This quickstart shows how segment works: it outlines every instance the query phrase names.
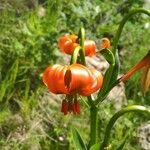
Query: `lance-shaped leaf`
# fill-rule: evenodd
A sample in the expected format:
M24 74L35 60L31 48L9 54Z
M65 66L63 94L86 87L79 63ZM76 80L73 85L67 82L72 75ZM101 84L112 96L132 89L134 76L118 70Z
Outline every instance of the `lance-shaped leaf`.
M100 149L100 145L102 144L99 143L94 144L93 146L91 146L90 150L99 150Z
M115 63L115 59L113 53L108 49L102 49L100 52L104 57L110 65L106 72L104 76L104 81L101 89L98 94L98 101L95 102L98 103L99 103L99 99L100 101L99 97L103 97L105 92L107 94L106 92L109 86L110 86L110 82L113 70Z
M75 146L77 150L87 150L87 148L84 143L84 142L80 134L76 128L74 127L71 128L72 131L73 139Z
M111 50L107 49L104 49L100 50L100 52L104 57L110 65L114 65L115 61L115 59L113 53L112 54Z
M123 140L121 144L120 143L119 148L118 146L116 150L123 150L124 147L127 139L126 139L124 140Z
M129 132L118 145L119 145L116 150L123 150L123 149L125 145L127 140L128 140L129 134Z

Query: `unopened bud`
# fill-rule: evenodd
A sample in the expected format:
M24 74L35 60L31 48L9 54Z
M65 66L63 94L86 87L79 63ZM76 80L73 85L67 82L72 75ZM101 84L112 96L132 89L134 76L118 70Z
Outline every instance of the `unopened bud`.
M101 49L106 49L110 48L110 40L107 38L102 38L100 44Z

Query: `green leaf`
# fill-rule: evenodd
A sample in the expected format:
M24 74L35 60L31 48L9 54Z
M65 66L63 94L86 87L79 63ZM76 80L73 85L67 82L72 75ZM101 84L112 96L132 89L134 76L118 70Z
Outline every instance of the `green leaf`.
M120 143L116 150L123 150L124 147L127 140L129 136L129 132Z
M115 59L115 64L113 70L112 76L110 81L110 85L113 84L116 80L118 76L120 69L120 62L118 53L118 49L116 52Z
M121 143L116 150L123 150L124 147L126 142L126 139L122 142Z
M99 150L100 148L100 143L98 143L94 144L93 146L91 146L90 150Z
M104 76L104 79L103 84L99 92L98 93L97 103L99 103L99 102L104 100L104 99L108 94L110 90L107 89L111 89L112 86L113 88L113 84L116 83L119 72L120 64L119 60L118 51L116 51L116 54L114 58L114 56L110 50L108 49L104 49L102 50L103 55L107 61L108 61L110 65L106 72ZM108 50L105 52L103 52L104 50Z
M108 90L110 80L112 75L113 70L113 66L111 65L110 65L104 76L104 79L103 84L101 88L98 93L98 99L97 97L98 101L101 101L104 99L101 100L101 98L102 98L108 94L107 92L106 94L107 88Z
M114 65L115 63L115 59L113 53L112 54L111 50L107 49L102 49L100 52L104 57L110 65Z
M115 58L112 52L108 49L102 49L100 52L104 57L110 65L106 72L104 76L104 79L103 84L99 92L98 93L98 99L102 97L102 99L104 95L105 97L104 93L106 93L107 96L106 90L107 92L107 90L110 85L111 80L113 72L113 71L115 64ZM102 101L101 99L100 101Z
M76 149L77 150L87 150L87 147L86 147L82 138L78 131L75 127L72 127L71 129L72 131L73 139Z
M0 82L0 92L1 90L0 95L0 103L5 97L5 101L9 100L13 94L14 92L14 87L16 80L18 72L19 66L18 58L12 65L11 67L5 76L5 79Z

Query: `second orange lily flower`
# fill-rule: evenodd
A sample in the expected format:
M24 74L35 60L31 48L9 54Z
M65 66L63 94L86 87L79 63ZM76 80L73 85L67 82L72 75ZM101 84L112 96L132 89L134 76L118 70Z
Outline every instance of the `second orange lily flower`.
M67 54L72 55L76 47L79 46L78 39L79 38L75 35L74 34L70 35L66 35L61 37L60 38L58 42L59 47L61 51ZM84 44L85 56L91 56L95 55L96 51L96 45L94 41L90 40L85 40Z

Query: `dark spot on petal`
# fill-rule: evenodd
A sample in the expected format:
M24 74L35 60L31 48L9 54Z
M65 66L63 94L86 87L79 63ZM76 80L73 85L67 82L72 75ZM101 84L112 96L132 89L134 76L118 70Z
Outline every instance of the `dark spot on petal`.
M65 74L64 79L65 87L67 87L69 89L71 81L72 75L71 74L71 70L68 69Z

